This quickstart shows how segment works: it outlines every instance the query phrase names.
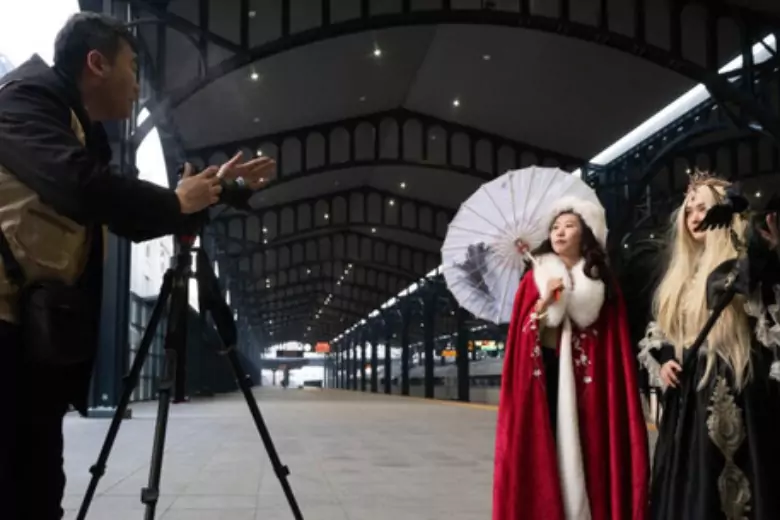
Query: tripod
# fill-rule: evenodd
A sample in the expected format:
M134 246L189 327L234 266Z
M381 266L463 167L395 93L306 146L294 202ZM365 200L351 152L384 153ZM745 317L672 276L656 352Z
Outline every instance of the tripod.
M171 267L165 272L159 296L129 372L123 379L123 390L97 461L90 469L92 476L76 520L84 520L96 490L99 479L104 475L108 458L131 397L150 349L154 335L167 304L168 317L161 379L159 389L158 406L148 486L141 491L141 501L146 505L145 520L154 520L158 500L165 441L171 396L176 380L177 363L186 347L186 334L188 311L188 290L195 234L176 237L178 250ZM235 349L237 338L236 326L230 309L219 292L219 286L206 254L202 249L197 249L197 277L201 313L209 312L216 326L222 345L221 353L227 357L280 483L296 520L304 520L288 480L289 469L281 463L270 435L251 390L252 385L251 378L244 372Z

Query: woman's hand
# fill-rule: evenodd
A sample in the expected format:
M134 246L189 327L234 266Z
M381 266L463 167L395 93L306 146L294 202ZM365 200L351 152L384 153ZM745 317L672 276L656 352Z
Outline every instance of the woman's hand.
M548 293L547 297L543 300L543 306L545 309L559 298L560 294L564 289L563 279L559 278L552 278L547 283L547 289Z
M524 256L530 250L530 246L523 241L519 239L518 238L515 242L515 246L518 253L522 256Z
M681 372L682 370L681 366L674 360L670 360L663 365L660 370L660 376L663 383L667 386L676 388L679 383L679 379L677 373Z
M776 249L780 243L780 232L778 231L777 220L777 213L772 213L766 216L766 222L768 230L764 230L759 227L759 232L772 250Z

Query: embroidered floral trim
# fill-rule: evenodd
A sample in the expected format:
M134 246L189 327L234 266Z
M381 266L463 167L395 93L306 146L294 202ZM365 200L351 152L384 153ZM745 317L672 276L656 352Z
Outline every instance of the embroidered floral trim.
M637 357L640 362L648 370L650 386L657 387L662 387L662 382L660 376L660 366L651 353L652 350L660 350L667 341L665 336L656 322L653 321L648 324L644 337L639 343L640 351Z
M541 376L543 372L543 364L541 358L542 353L541 350L541 341L539 333L538 334L539 328L538 321L544 317L535 312L532 312L523 328L523 333L532 333L536 334L536 339L534 347L532 350L531 357L533 360L533 370L532 375L537 378Z
M773 290L775 298L775 303L766 307L761 297L762 288L760 285L758 289L744 305L745 312L750 316L756 319L756 323L754 331L757 341L774 352L775 360L770 366L770 378L780 382L780 361L778 357L780 346L780 286L774 286Z
M726 380L723 376L718 376L713 387L711 398L711 404L707 407L710 414L707 420L708 433L710 438L724 456L725 465L718 479L718 488L722 511L728 520L746 520L751 509L750 502L752 497L749 480L746 475L734 462L734 456L746 437L745 427L742 418L742 411L737 405Z
M588 335L588 331L583 331L573 336L572 341L572 346L574 357L575 373L578 377L582 377L582 381L586 384L590 384L593 380L588 368L592 363L582 347L581 343ZM596 336L596 330L591 330L590 335Z

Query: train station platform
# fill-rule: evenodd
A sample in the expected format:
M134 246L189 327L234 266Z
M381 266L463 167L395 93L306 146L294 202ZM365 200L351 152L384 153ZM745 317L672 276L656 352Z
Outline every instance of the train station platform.
M494 435L496 410L494 406L371 394L341 390L262 388L255 389L256 398L283 464L291 469L290 482L306 520L474 520L490 518ZM230 394L171 406L157 519L168 520L287 520L293 517L241 394ZM157 407L155 402L133 403L133 418L123 422L87 520L138 520L144 515L139 492L147 483ZM90 477L89 468L96 460L110 420L81 418L74 414L65 421L66 497L66 520L74 519Z

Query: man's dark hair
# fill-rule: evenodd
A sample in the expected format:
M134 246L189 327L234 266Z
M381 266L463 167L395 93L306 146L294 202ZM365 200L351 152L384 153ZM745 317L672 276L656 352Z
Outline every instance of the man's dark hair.
M91 51L96 50L110 60L114 60L119 52L122 40L137 51L137 43L134 36L122 22L114 18L103 14L92 12L81 12L71 16L56 37L54 47L54 66L68 77L74 79L79 78L86 63L87 56Z

